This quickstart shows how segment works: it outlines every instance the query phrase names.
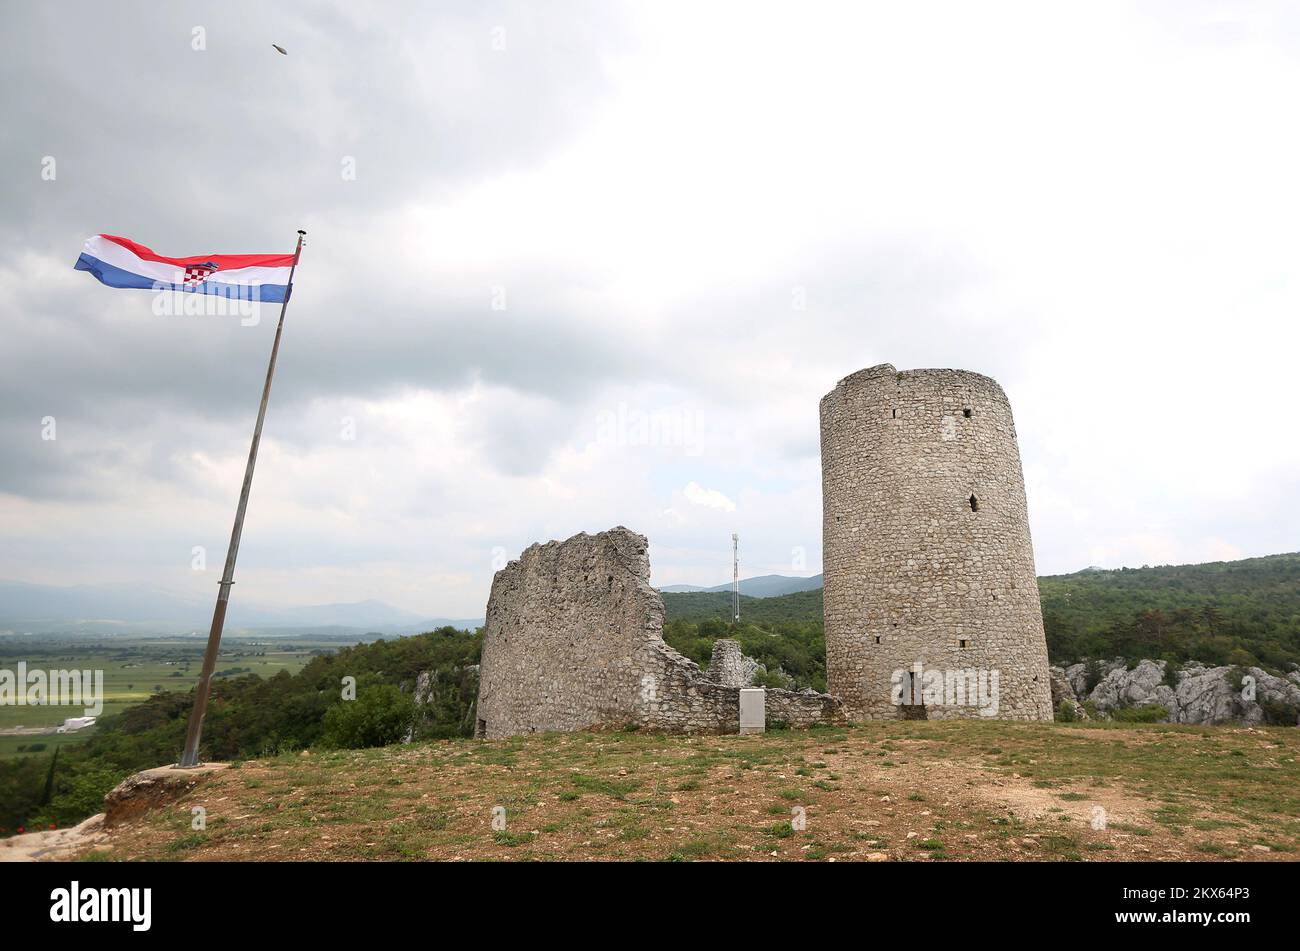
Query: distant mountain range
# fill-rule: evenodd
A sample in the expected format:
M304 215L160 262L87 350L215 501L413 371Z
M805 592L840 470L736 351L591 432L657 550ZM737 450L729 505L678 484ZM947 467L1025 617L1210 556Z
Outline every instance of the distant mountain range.
M213 600L131 584L56 586L0 581L0 629L19 633L152 634L197 630L205 633L211 621ZM412 634L447 625L472 629L483 624L483 620L425 617L407 612L377 600L280 608L245 603L233 598L227 619L227 630L245 630L258 633L305 633L321 631L339 635L355 631L359 633Z
M808 577L797 577L772 574L740 580L740 594L752 597L776 597L801 591L814 590L823 587L823 577L821 573ZM658 589L663 593L706 593L729 592L733 586L728 582L723 584L707 587L685 584L669 585Z

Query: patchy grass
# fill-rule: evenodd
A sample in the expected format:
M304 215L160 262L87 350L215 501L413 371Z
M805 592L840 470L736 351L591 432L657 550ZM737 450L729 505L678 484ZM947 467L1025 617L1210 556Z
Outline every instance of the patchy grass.
M85 860L654 860L859 860L878 852L895 861L974 860L1065 861L1159 860L1290 861L1300 857L1300 735L1296 729L937 721L890 721L824 731L791 731L755 736L681 737L638 732L543 734L503 741L451 740L365 751L324 751L244 762L240 770L216 773L181 801L116 828ZM189 809L204 805L209 828L194 834ZM508 832L491 829L495 809L504 810ZM794 830L791 807L799 806L807 828Z

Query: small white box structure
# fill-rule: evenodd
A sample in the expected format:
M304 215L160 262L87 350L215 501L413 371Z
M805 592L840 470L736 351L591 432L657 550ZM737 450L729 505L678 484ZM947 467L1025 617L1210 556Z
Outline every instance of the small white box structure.
M96 721L96 717L80 717L66 718L62 725L56 729L56 733L62 734L77 731L93 725Z
M744 734L765 733L765 688L742 688L739 692L739 733Z

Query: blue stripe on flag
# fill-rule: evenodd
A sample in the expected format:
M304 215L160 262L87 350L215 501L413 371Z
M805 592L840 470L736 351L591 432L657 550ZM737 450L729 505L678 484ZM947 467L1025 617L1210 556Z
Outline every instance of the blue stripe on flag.
M257 300L267 303L284 303L287 286L270 284L246 285L207 281L197 285L188 285L155 281L104 262L83 252L75 265L75 269L89 272L105 285L117 288L152 289L212 295L239 300L252 300L256 290Z

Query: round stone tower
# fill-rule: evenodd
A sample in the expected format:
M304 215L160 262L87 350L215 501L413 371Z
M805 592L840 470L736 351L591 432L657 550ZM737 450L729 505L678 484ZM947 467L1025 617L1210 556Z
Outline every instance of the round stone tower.
M1046 645L1032 552L1022 471L1010 405L1000 386L989 377L950 368L899 371L887 363L846 376L821 402L825 632L829 692L842 700L851 719L985 717L1044 721L1052 717Z

